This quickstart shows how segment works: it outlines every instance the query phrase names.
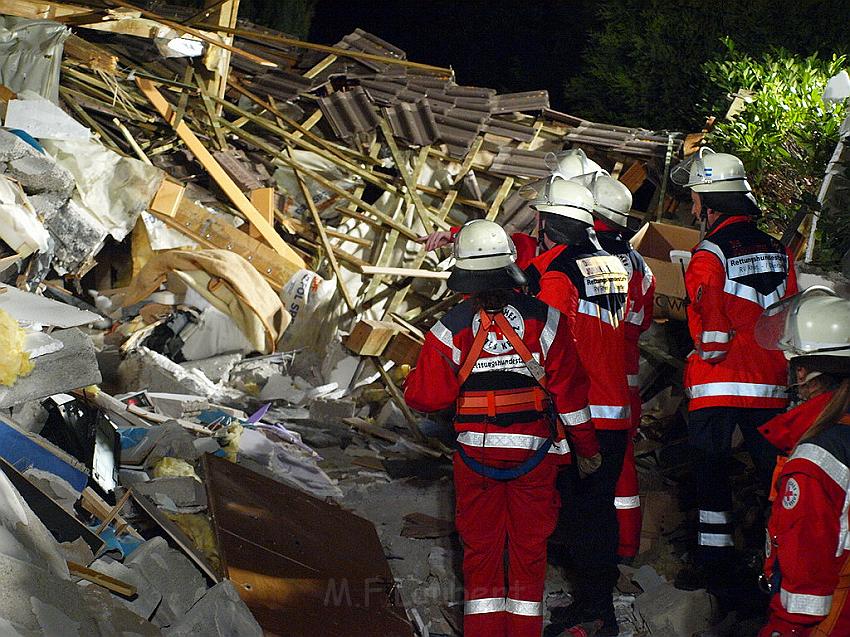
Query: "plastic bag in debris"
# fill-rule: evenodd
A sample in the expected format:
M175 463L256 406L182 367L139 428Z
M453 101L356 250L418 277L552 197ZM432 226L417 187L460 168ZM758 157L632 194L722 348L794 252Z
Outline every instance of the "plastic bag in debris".
M312 346L316 344L325 327L326 309L335 291L335 282L326 280L311 270L302 269L292 276L281 292L280 296L286 310L290 313L292 320L289 327L279 342L279 350L288 351Z
M21 187L4 176L0 175L0 237L9 247L25 256L35 251L45 252L49 249L50 235L44 227L29 203Z
M33 369L33 365L29 358L29 354L25 349L26 333L6 311L0 309L0 349L4 354L0 359L0 385L10 386L21 376L26 375Z

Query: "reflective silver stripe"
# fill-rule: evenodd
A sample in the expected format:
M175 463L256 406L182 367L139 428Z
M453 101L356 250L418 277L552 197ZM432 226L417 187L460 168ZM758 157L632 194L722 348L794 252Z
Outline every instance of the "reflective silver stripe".
M727 511L717 511L699 510L699 520L701 523L712 524L726 524L732 522L731 516L731 512Z
M505 598L480 598L482 599L466 600L464 607L464 615L492 613L499 612L504 612L506 607L506 602Z
M629 387L636 388L640 386L639 378L639 374L631 374L627 376L627 380Z
M547 319L539 339L542 355L546 357L557 332L557 330L560 318L560 313L555 309L549 306L547 313Z
M765 308L781 300L784 295L787 288L787 278L771 293L765 295L750 287L733 280L728 277L727 259L718 245L708 240L704 240L696 247L696 251L703 250L710 252L719 258L724 269L727 273L726 280L724 286L724 292L755 303ZM787 255L783 255L785 257L787 265Z
M702 532L698 534L698 544L702 546L725 547L734 546L733 538L731 534L703 533Z
M832 595L816 595L792 593L781 587L780 592L780 600L783 607L787 612L791 613L815 616L823 616L828 615L831 607L832 599Z
M497 433L491 432L486 434L472 431L466 431L458 434L457 441L461 444L476 448L507 449L514 449L528 451L536 451L544 444L547 438L528 434L504 433ZM548 453L563 455L571 450L564 440L563 443L553 444Z
M798 459L805 459L819 466L845 493L845 497L840 520L840 527L835 557L840 556L850 542L850 529L848 523L848 508L850 508L850 469L824 448L811 443L803 443L798 446L789 460Z
M645 316L645 308L641 308L640 312L630 311L626 318L626 322L630 323L634 325L641 326L644 320Z
M585 299L579 299L577 311L580 313L597 318L616 328L622 320L625 313L625 307L621 308L616 315L612 314L609 310L601 307L597 304L591 302Z
M645 295L648 291L654 280L654 275L648 265L644 261L643 266L642 292Z
M702 343L728 343L731 339L731 333L718 331L702 331Z
M845 492L850 484L850 469L824 448L811 443L803 443L798 446L789 460L800 459L806 459L817 465Z
M725 358L729 352L725 351L702 351L701 348L698 352L699 357L703 360L711 360Z
M565 455L570 453L570 448L567 440L565 439L553 443L552 447L550 448L549 453L560 455Z
M752 302L757 304L763 308L767 307L782 300L787 287L787 279L782 282L774 291L766 295L759 292L753 288L727 278L723 288L725 292Z
M591 411L589 407L585 407L581 409L573 412L562 413L558 414L565 426L573 426L580 425L587 422L591 419Z
M695 251L705 250L712 253L719 258L723 267L725 271L726 268L726 260L725 256L722 251L718 245L708 240L704 240L698 244Z
M614 499L614 505L616 509L621 510L635 509L640 507L640 501L639 496L616 496Z
M629 419L631 411L629 406L590 405L590 412L593 419Z
M688 391L690 398L700 398L718 396L738 396L772 398L786 398L786 386L752 383L718 382L695 385L689 388Z
M460 349L456 347L453 341L453 334L441 321L437 321L431 328L431 333L442 343L451 349L452 353L452 360L455 365L460 365L461 361L461 353Z
M543 603L523 600L517 600L507 597L505 610L509 613L517 615L534 617L543 615Z

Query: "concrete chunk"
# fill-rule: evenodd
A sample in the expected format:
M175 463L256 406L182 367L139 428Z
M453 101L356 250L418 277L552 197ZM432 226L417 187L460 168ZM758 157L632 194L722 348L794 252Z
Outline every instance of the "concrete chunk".
M36 155L40 153L18 136L5 130L0 129L0 162L9 162L27 156Z
M9 407L31 400L44 397L101 382L101 375L99 371L93 345L90 338L77 328L53 331L52 336L62 341L64 347L59 351L39 357L35 361L35 367L29 375L18 379L16 383L9 387L0 387L0 407Z
M136 587L137 593L132 600L127 598L115 595L115 599L136 614L145 619L149 619L153 614L162 599L162 595L157 590L139 569L132 569L127 566L108 557L103 557L92 563L90 568L109 576ZM79 583L84 586L94 585L84 581Z
M136 492L148 497L161 508L171 512L190 513L199 512L207 507L206 491L203 484L191 477L169 477L155 479L142 483L137 484L134 488Z
M714 597L704 590L688 591L679 590L669 583L665 583L656 586L638 597L635 602L635 609L646 623L652 634L692 635L708 629L714 616L716 605Z
M165 539L161 537L155 537L137 548L124 563L132 569L138 570L162 596L162 601L151 620L155 625L163 627L172 625L190 609L206 592L206 584L202 575L182 553L169 547Z
M343 419L353 417L355 412L356 406L354 402L350 400L338 399L315 399L310 404L310 418L318 423L339 422Z
M188 612L178 623L164 631L165 637L262 637L263 631L240 596L231 580L224 580L210 589Z
M19 181L27 193L55 192L69 195L74 190L76 183L71 173L66 169L58 165L48 156L44 154L36 153L35 155L31 155L12 160L8 164L6 175Z

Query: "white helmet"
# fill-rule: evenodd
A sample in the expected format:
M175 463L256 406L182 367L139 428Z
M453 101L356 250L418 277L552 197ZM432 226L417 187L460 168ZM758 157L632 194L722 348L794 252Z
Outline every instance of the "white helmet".
M694 156L675 167L671 173L671 179L674 183L691 189L696 192L739 192L750 193L751 189L747 180L743 164L739 158L733 155L725 153L716 153L709 148L703 147Z
M455 263L447 284L450 289L460 292L468 293L492 289L508 289L525 285L526 281L525 276L516 264L516 247L504 229L496 223L488 220L479 219L468 222L460 229L455 238L453 248Z
M577 220L591 226L593 222L594 197L590 190L580 183L553 175L547 182L545 187L535 200L531 201L531 206L540 212L544 212Z
M611 176L606 172L596 172L585 175L581 175L572 179L588 188L593 196L594 200L593 214L601 220L606 221L621 229L626 229L633 200L631 191L621 182Z
M755 330L756 341L764 348L783 351L788 359L805 358L812 367L820 371L850 375L850 300L838 297L833 290L823 286L813 286L768 308L758 320Z
M548 153L545 157L545 162L551 173L564 179L570 179L574 177L602 170L600 166L594 161L588 158L582 149L572 149L556 153Z

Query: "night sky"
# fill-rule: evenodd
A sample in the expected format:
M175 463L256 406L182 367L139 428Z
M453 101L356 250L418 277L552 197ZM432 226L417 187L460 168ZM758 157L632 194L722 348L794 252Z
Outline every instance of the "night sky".
M580 57L594 18L591 2L526 1L502 0L498 2L434 0L427 2L373 0L357 3L355 12L351 4L328 0L319 0L313 17L309 40L332 45L359 26L406 51L408 60L454 68L458 83L493 88L501 92L548 89L553 108L566 110L568 105L564 95L564 82L579 71Z

